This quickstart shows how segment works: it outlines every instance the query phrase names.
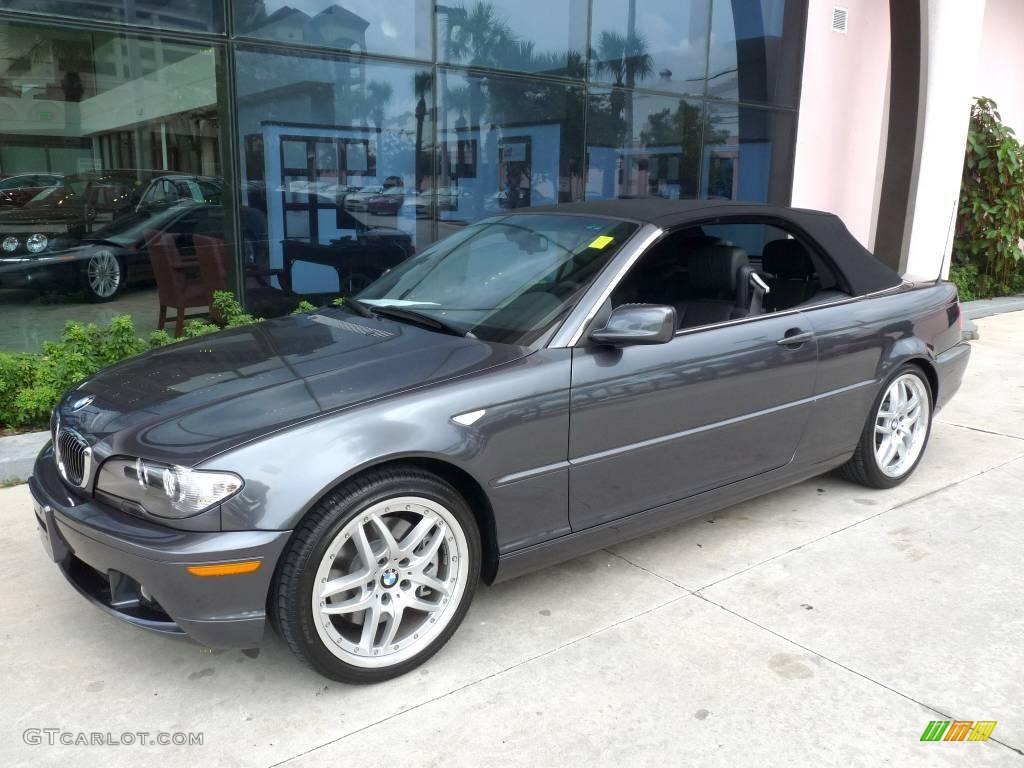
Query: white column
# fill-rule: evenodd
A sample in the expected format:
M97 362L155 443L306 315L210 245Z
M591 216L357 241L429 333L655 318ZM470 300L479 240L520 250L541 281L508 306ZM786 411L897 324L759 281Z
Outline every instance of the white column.
M922 60L917 151L915 161L915 179L911 189L910 214L905 245L905 276L931 279L948 274L950 257L969 120L969 113L982 37L985 0L922 0Z

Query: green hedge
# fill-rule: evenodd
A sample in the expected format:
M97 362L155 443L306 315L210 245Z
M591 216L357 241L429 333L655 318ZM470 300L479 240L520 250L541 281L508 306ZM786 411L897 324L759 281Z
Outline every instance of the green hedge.
M106 326L68 321L59 340L44 342L40 353L0 353L0 428L47 428L52 409L60 396L71 387L105 367L131 356L179 341L162 330L155 331L145 338L138 338L130 315L113 317ZM222 329L250 324L262 320L245 313L233 294L224 291L215 293L211 314L217 323L194 319L185 324L182 339L205 335Z

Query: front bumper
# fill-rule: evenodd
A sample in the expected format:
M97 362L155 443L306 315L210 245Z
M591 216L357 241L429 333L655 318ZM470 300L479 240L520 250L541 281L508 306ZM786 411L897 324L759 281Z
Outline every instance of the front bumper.
M79 268L74 258L63 261L52 258L44 260L0 257L0 288L23 288L40 289L56 286L67 286L73 284L79 273Z
M75 588L90 602L116 617L141 628L188 637L205 646L223 648L251 648L259 645L265 630L267 596L275 567L291 531L194 532L177 530L128 515L92 499L79 499L70 493L57 474L50 444L38 456L29 486L33 499L37 525L44 549ZM261 567L252 573L213 577L194 576L186 570L189 565L219 563L240 560L261 560Z
M969 343L961 341L935 358L935 366L938 384L935 410L937 411L947 404L960 387L971 353L971 348Z

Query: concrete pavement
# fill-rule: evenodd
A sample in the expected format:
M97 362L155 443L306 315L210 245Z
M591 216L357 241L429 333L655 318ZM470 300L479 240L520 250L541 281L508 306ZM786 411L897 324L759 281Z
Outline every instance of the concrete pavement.
M1024 483L1024 312L979 320L982 330L962 392L939 417L926 458L911 481L892 491L870 491L829 475L494 588L482 588L462 628L433 661L404 677L372 688L336 685L302 668L275 637L256 659L239 652L214 652L134 630L94 610L75 594L39 550L26 487L0 490L0 575L6 588L0 608L4 695L0 699L0 765L136 766L147 759L170 765L275 766L687 765L1024 766L1024 530L1019 522ZM74 732L202 731L202 747L30 746L22 742L25 729L48 727ZM919 742L929 720L998 720L988 743Z

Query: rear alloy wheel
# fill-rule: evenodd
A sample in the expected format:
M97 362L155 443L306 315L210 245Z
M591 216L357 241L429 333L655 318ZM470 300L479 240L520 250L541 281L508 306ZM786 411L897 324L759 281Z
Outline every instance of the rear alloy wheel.
M105 247L94 251L82 265L82 285L86 298L91 302L99 303L112 301L120 294L124 287L125 281L125 271L123 261L110 250Z
M480 541L473 516L462 498L442 480L419 470L374 472L333 492L305 518L284 556L277 580L274 604L276 623L294 651L321 673L342 682L363 683L380 681L402 674L426 660L444 644L461 622L474 592L480 571Z
M922 457L930 435L932 408L931 388L918 367L907 364L891 379L877 400L854 455L842 469L843 474L850 479L870 487L887 488L900 484L913 472Z

